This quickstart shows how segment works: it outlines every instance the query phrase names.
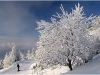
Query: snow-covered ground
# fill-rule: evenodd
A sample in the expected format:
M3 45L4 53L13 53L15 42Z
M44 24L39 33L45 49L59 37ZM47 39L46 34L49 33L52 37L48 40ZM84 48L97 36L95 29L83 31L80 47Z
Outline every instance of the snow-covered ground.
M58 67L53 69L52 67L52 69L50 68L43 71L45 74L40 74L43 75L61 75L76 74L100 74L100 54L96 56L95 56L93 60L89 62L84 64L84 65L78 67L71 71L69 71L68 67L62 66L63 67L58 66ZM0 74L11 74L9 75L14 74L19 74L23 75L21 74L26 75L26 74L29 75L37 75L35 74L30 74L30 67L34 61L33 59L28 59L26 60L22 60L18 62L20 65L20 70L22 71L17 72L17 68L16 65L17 63L14 64L10 67L6 69L0 70ZM39 75L39 73L37 74Z
M96 56L95 56L92 61L89 62L83 65L76 68L72 71L70 71L64 74L60 74L60 75L73 74L100 74L100 54Z
M32 59L28 59L26 60L22 60L14 64L10 67L5 69L0 70L0 74L11 74L9 75L14 74L22 74L20 75L25 74L23 75L28 74L30 73L30 68L31 64L35 61ZM19 63L20 67L20 71L18 73L17 68L17 63Z

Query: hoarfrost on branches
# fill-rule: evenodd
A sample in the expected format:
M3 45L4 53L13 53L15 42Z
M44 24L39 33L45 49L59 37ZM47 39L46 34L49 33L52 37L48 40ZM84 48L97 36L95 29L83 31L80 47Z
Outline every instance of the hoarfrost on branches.
M65 65L69 66L70 70L73 67L88 61L90 59L92 59L92 49L93 49L91 45L93 42L89 39L93 38L87 32L87 30L89 26L92 22L91 21L95 19L96 16L91 16L87 18L86 17L83 11L83 6L82 8L78 2L78 6L75 5L75 9L72 9L72 13L71 11L68 15L68 13L69 12L65 11L62 5L62 3L60 8L62 12L62 14L57 13L57 16L53 15L53 17L51 17L51 22L47 22L43 20L42 20L39 22L37 22L38 27L37 28L38 32L40 33L39 40L37 43L37 47L35 59L40 63L39 65L44 68L55 65L59 64L61 65Z
M26 54L26 58L30 59L35 57L35 49L33 48L32 50L28 50L28 52Z
M13 50L8 53L6 53L6 54L3 61L4 66L2 67L6 68L10 67L13 63L22 59L22 54L19 49L17 52L15 46L13 46L12 49Z

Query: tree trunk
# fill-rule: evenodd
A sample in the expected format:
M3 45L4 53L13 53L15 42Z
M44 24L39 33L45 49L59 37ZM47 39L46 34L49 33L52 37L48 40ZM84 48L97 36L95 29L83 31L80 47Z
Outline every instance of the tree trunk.
M72 60L68 59L68 63L69 61L68 65L71 71L72 71L72 66L71 61Z

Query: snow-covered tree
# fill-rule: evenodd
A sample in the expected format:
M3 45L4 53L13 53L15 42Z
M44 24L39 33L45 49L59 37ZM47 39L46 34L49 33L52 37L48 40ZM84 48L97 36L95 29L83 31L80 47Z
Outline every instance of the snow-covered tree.
M98 16L93 20L91 25L89 29L90 35L94 36L94 37L93 40L94 38L94 43L93 48L94 46L93 55L99 54L97 53L100 53L100 15Z
M17 50L16 57L17 58L16 61L18 61L22 59L22 54L21 56L22 52L19 50Z
M29 58L34 58L35 56L35 49L33 47L32 50L28 50L28 52L26 54L26 58L31 59Z
M31 52L31 58L34 58L35 56L35 49L33 48Z
M3 69L3 60L0 60L0 69Z
M92 48L90 44L94 43L92 42L94 41L89 39L93 38L87 33L87 30L89 26L92 22L91 21L95 19L95 16L91 16L87 18L86 17L84 14L83 10L83 6L82 8L78 2L78 6L75 5L75 9L72 9L72 13L71 11L68 15L68 12L64 10L63 6L61 4L60 10L61 8L62 14L57 13L57 16L53 15L53 17L51 17L51 22L47 22L43 20L42 20L39 22L37 22L38 26L37 30L38 30L40 34L39 41L37 43L37 48L35 58L40 64L39 65L43 67L43 68L48 66L49 65L54 65L59 64L64 65L68 65L71 70L72 66L83 63L87 60L92 59Z
M25 55L21 52L20 53L21 59L25 59Z
M5 68L6 68L12 65L11 58L10 57L10 53L6 53L6 54L3 61L4 67Z
M6 68L10 66L15 62L21 60L21 56L20 53L21 55L20 50L18 51L17 52L15 46L13 46L12 49L13 50L8 53L6 53L6 54L3 61L4 65L4 68Z
M100 37L96 37L94 44L95 44L94 47L93 54L95 55L99 53L100 53Z
M29 49L26 55L26 56L29 60L31 57L31 53Z
M14 62L19 61L21 58L20 53L21 52L16 50L15 45L14 47L13 45L12 50L10 54L10 57L13 63Z
M100 27L100 14L99 16L95 18L92 22L93 22L94 27Z

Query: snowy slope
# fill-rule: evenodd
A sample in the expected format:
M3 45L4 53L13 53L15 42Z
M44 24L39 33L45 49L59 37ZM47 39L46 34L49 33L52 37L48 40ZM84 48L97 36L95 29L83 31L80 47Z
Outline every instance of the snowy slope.
M58 67L55 69L50 69L50 68L45 70L45 74L40 74L43 75L61 75L76 74L100 74L100 54L96 56L95 56L93 60L83 65L76 68L72 71L69 71L68 67L63 67L65 66L59 67ZM14 64L10 67L6 69L0 70L0 74L11 74L9 75L13 74L11 75L16 74L31 75L30 72L30 67L34 61L33 59L26 59L28 60L23 60L19 62L17 63L19 63L21 67L20 66L20 70L22 71L18 72L17 71L16 63ZM37 74L32 74L35 75Z
M73 74L100 74L100 54L96 56L95 56L92 61L89 62L83 65L76 68L72 71L70 71L64 74L60 74L60 75Z
M14 64L10 67L6 69L1 70L0 73L1 74L29 74L30 72L30 67L34 60L32 59L28 59L26 60L22 60ZM19 63L20 67L21 72L20 70L18 73L17 69L17 63Z

